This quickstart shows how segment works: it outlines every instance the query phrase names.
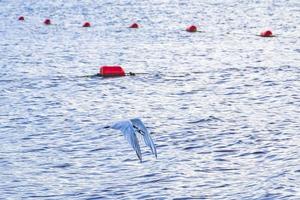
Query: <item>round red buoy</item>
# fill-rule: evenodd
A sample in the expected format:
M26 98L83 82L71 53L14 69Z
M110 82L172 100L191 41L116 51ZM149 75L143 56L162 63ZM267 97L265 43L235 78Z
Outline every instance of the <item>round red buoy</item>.
M272 37L273 35L272 31L268 30L261 32L260 35L262 37Z
M197 27L194 25L192 25L186 28L187 33L188 32L197 32Z
M51 24L51 20L49 19L45 19L44 22L45 25L50 25Z
M83 25L83 27L91 27L91 24L89 22L85 22Z
M125 76L125 72L121 66L101 66L100 69L100 76L107 77L112 77Z
M20 16L18 19L18 20L23 21L25 20L24 16Z
M134 23L130 25L129 28L139 28L139 25L136 23Z

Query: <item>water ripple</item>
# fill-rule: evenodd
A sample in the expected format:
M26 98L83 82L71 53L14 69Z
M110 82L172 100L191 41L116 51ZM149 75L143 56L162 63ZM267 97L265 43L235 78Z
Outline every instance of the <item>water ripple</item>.
M299 113L300 97L299 38L296 24L299 20L298 1L242 1L225 3L220 1L117 1L68 1L14 1L0 0L0 67L0 143L0 197L6 199L210 199L300 199L299 138ZM102 128L116 121L133 117L142 117L152 134L158 148L158 159L154 158L148 148L141 142L145 162L140 163L121 133L113 130ZM129 77L115 78L86 77L98 73L100 65L122 65L127 72L142 72L146 74ZM263 38L254 36L266 26L273 27L276 38ZM196 24L201 32L191 34L184 31L185 25ZM54 26L44 26L42 22L45 15L53 20ZM134 30L126 28L135 20L141 25L140 29ZM81 28L83 21L91 21L92 27L88 29ZM15 19L24 14L26 20L22 22Z

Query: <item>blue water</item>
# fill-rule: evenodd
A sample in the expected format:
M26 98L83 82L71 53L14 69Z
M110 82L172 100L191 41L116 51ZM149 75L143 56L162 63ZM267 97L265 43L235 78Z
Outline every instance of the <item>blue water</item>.
M195 0L179 1L133 1L129 0L117 1L42 1L0 0L0 199L210 199L300 199L300 52L300 6L298 0L238 1L199 1ZM140 163L135 154L120 132L102 128L117 121L139 116L149 129L157 145L158 159L153 157L148 147L142 146L144 163ZM113 78L89 78L81 76L96 74L100 65L122 65L126 71L149 73L133 77ZM269 26L277 37L262 38L255 35ZM183 31L189 24L196 24L201 32L189 33ZM136 20L142 28L135 30L126 28ZM45 18L51 18L54 25L44 27L42 23ZM92 27L87 29L81 27L84 21L91 21ZM25 16L24 23L16 19L21 15Z

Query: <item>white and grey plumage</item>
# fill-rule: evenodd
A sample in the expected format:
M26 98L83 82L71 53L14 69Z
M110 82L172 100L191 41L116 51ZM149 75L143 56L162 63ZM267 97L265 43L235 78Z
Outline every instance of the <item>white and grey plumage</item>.
M157 159L157 154L156 147L150 135L150 134L143 123L139 118L136 118L132 119L118 122L111 126L112 129L120 130L123 134L129 143L135 151L140 161L142 162L142 156L138 139L137 134L139 134L144 137L143 138L146 145L150 147L151 151L155 156Z

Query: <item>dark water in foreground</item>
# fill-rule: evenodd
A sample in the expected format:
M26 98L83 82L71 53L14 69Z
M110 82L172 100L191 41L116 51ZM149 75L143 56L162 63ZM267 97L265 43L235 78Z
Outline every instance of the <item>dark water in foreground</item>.
M57 1L53 2L35 1L0 0L0 156L0 199L226 199L300 199L300 138L299 134L300 94L300 44L299 35L300 7L298 1L265 1L261 3L254 1L158 1L88 1ZM148 148L142 147L144 162L140 164L136 156L120 133L102 128L116 121L140 116L152 133L158 149L158 159L153 158ZM98 73L98 65L111 65L120 64L128 71L149 73L141 76L108 79L79 77ZM278 36L274 38L261 38L254 35L266 27L271 27ZM192 34L182 31L188 24L196 24L202 32ZM130 30L125 27L136 19L143 27L137 30ZM55 25L47 27L40 23L49 16ZM88 29L80 28L84 21L90 21L93 26ZM20 15L25 15L26 21L21 23L15 19Z

